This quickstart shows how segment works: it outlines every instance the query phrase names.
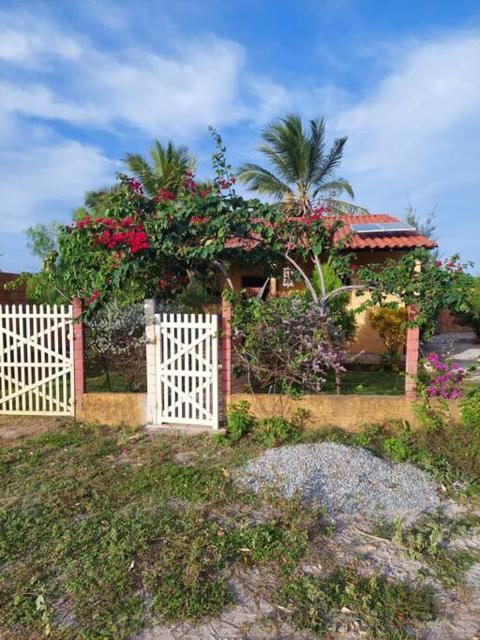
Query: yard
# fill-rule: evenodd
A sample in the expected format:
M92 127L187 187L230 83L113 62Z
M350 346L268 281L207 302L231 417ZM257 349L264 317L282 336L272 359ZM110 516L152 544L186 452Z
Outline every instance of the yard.
M140 431L65 423L35 437L26 437L0 450L1 497L0 502L0 627L6 640L48 637L59 640L194 638L311 638L362 637L392 639L408 638L413 629L445 629L445 615L456 616L470 629L476 622L463 593L464 573L476 563L477 549L458 550L437 546L435 539L477 531L478 519L462 502L455 515L436 514L422 521L412 543L412 531L378 522L371 528L331 521L322 508L307 507L295 498L286 499L271 492L256 494L234 483L237 468L266 449L253 434L228 447L207 436L147 435ZM422 435L371 428L355 436L333 431L298 435L294 442L331 441L364 446L395 460L412 460L431 472L460 503L476 492L480 479L477 444L467 435L445 429L434 446Z

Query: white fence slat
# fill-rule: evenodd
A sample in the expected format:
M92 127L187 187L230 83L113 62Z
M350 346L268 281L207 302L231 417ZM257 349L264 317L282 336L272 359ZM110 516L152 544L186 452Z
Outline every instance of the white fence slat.
M214 371L215 373L212 384L212 420L214 428L217 429L219 425L219 378L218 373L219 369L218 354L219 345L218 344L218 316L213 314L212 319L213 325L212 329L213 333L212 342L212 375Z
M73 411L73 306L52 306L42 305L22 305L0 306L0 414L55 415L72 415Z

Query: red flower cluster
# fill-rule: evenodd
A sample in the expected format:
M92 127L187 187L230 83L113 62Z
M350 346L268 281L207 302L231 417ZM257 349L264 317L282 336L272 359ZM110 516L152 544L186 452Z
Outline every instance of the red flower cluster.
M199 191L199 193L200 197L205 198L209 196L212 190L212 189L209 185L205 190Z
M199 224L205 222L206 222L210 219L208 217L204 216L194 216L191 218L191 222L194 224Z
M86 217L76 222L75 226L79 229L82 229L90 225L91 223L91 219L89 215L86 216Z
M236 177L232 177L228 179L218 179L217 182L219 189L224 190L229 188L234 185L236 181Z
M192 193L197 192L198 190L198 186L195 180L194 179L194 174L190 172L186 172L185 174L185 178L183 182L183 184L184 188Z
M100 295L100 291L98 290L96 290L87 301L86 305L90 305L96 300L97 300Z
M354 271L354 272L358 270L359 266L358 264L354 263L352 263L351 266L352 271Z
M156 203L158 203L166 201L170 201L175 199L175 196L171 191L161 188L158 193L158 194L154 199Z
M323 216L328 214L330 210L329 209L329 208L323 205L320 205L312 209L311 219L316 220L321 219Z
M144 194L144 189L142 184L137 179L133 178L129 178L127 181L129 187L131 191L137 195L143 196Z
M133 255L141 251L149 248L148 238L143 225L136 225L135 228L124 231L112 231L108 229L104 230L101 235L96 238L97 242L105 246L109 249L115 249L123 245L129 246Z
M440 267L444 266L448 271L453 272L453 271L461 273L463 270L462 265L458 262L457 262L453 259L449 261L444 263L440 260L436 262L436 266L440 268Z
M137 224L131 215L120 220L116 220L112 218L104 218L100 217L93 220L88 216L76 223L76 229L83 229L91 225L100 225L104 227L101 233L94 236L95 242L104 246L110 249L117 249L123 246L130 247L131 253L135 254L141 251L149 248L148 237L143 224ZM118 251L116 257L118 261L123 254Z

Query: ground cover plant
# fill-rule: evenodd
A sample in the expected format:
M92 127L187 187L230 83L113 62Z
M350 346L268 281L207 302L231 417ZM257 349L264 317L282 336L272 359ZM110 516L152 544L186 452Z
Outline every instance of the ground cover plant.
M409 625L433 617L435 606L428 591L360 577L353 568L339 569L330 553L322 559L329 571L310 588L302 575L302 563L318 562L322 539L332 534L321 510L304 509L296 500L286 501L274 495L258 496L239 488L232 480L235 468L264 447L261 434L259 439L238 438L235 446L225 448L208 437L147 436L137 431L72 424L0 451L0 629L6 640L48 637L58 640L93 640L130 638L150 621L198 620L218 616L234 597L229 585L230 571L260 568L262 575L276 576L270 594L285 618L322 636L328 618L323 604L312 621L311 602L317 603L323 592L333 614L354 603L365 625L371 625L373 637L404 637ZM289 432L272 430L287 439ZM242 411L236 421L245 420Z
M390 539L396 544L403 548L407 556L427 563L433 575L447 586L453 586L461 581L462 576L467 570L480 561L480 552L476 549L457 549L447 546L451 539L459 535L478 532L480 525L480 518L472 513L462 517L453 518L447 517L443 514L437 514L424 517L414 524L406 527L400 519L393 523L378 523L376 527L376 533Z

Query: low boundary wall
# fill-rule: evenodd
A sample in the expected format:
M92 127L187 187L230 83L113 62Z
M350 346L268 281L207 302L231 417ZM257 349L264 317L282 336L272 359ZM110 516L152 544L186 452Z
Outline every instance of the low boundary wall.
M76 418L81 421L105 425L109 425L144 426L147 422L147 393L109 393L105 392L93 393L88 392L83 395L82 406L77 409Z
M280 414L290 417L297 409L306 409L310 414L306 424L308 428L326 427L335 428L340 428L350 431L359 431L363 423L384 423L399 420L405 420L415 426L417 422L412 403L405 395L396 396L376 395L335 395L323 394L302 396L297 399L293 399L288 396L268 394L246 394L234 393L229 396L229 405L244 400L249 403L252 414L259 419Z
M386 423L398 420L405 420L415 427L418 422L411 402L404 396L356 395L332 395L326 394L306 395L294 400L288 396L263 394L233 393L228 398L227 405L244 400L249 403L252 414L261 419L273 415L291 416L297 409L306 409L310 415L307 422L307 428L341 428L353 432L361 429L362 424ZM77 412L77 419L87 422L108 425L143 426L148 423L147 414L147 393L105 393L86 393L83 397L82 407ZM458 411L457 407L452 407L452 418Z

